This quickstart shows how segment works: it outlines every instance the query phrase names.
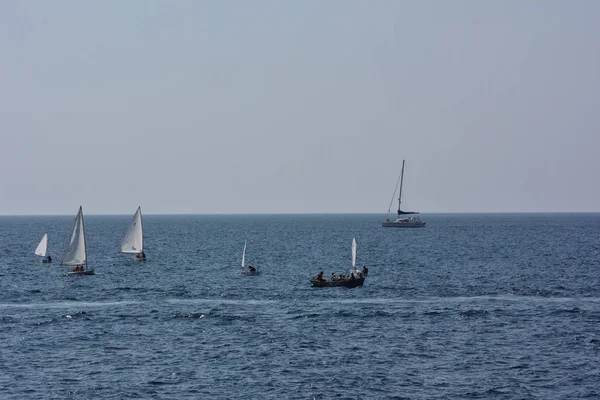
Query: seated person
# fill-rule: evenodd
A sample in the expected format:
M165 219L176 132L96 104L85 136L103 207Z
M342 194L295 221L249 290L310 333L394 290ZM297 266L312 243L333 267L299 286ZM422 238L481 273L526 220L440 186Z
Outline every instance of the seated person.
M52 260L51 256L49 254L46 258L47 261L51 262Z
M250 272L256 272L256 268L250 265L249 264L248 268Z

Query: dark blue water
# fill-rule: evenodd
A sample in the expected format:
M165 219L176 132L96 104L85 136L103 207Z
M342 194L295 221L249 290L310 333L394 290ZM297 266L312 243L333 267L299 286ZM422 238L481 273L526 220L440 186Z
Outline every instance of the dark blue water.
M600 214L520 215L425 215L426 229L381 228L379 215L236 216L144 216L147 263L136 263L117 252L131 216L86 216L89 268L96 269L96 276L66 277L67 266L41 264L32 253L45 231L49 232L51 253L57 260L66 244L74 217L0 217L0 399L196 399L200 398L255 399L567 399L600 398ZM363 288L311 288L308 279L322 269L326 275L349 271L352 236L358 241L358 264L369 266L370 273ZM241 250L247 238L247 262L259 267L263 275L246 278L240 275Z

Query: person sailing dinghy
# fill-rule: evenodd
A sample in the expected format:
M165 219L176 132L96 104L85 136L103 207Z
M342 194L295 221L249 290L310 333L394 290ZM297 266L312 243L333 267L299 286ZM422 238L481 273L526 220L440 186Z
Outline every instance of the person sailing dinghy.
M33 253L41 257L45 257L42 260L43 263L50 263L52 262L52 258L48 253L47 255L48 241L48 235L46 232Z
M260 273L257 268L251 265L248 265L248 269L246 269L245 264L246 243L246 241L245 241L242 254L242 265L241 263L242 271L242 275L259 275Z
M143 247L143 226L141 209L141 205L135 213L122 243L120 251L122 253L135 254L135 261L146 261L146 256Z
M61 265L75 266L72 272L67 273L70 276L85 275L94 275L94 269L86 269L87 265L87 258L85 234L82 208L81 205L75 219L70 238L67 248L61 258Z

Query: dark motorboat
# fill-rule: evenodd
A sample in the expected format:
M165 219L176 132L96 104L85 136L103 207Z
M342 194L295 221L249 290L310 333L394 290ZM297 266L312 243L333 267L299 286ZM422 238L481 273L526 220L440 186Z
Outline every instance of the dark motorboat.
M353 279L337 280L330 281L326 280L321 280L314 278L311 279L311 283L313 287L345 287L349 288L362 287L365 280L365 277L358 277Z
M364 266L362 273L356 269L356 260L357 244L355 238L353 238L351 250L352 252L352 268L349 276L340 276L336 278L333 272L330 280L323 279L323 271L322 271L310 280L313 287L347 287L349 288L362 287L369 270Z

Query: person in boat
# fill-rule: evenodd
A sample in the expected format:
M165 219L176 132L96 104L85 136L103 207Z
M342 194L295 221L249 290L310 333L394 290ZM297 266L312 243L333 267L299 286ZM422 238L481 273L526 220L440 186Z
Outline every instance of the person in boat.
M250 265L248 266L249 272L256 272L256 268Z
M332 272L331 275L331 281L335 281L337 279L334 272Z
M51 262L52 260L51 256L49 255L46 257L46 261Z
M348 280L352 281L353 280L355 279L354 274L355 273L351 273L348 278Z
M320 282L322 282L326 280L323 277L323 271L320 271L318 275L315 277L315 281L316 280Z
M83 267L79 265L77 265L73 268L73 272L78 272L83 271Z
M363 266L362 270L363 276L366 276L368 273L368 268L365 266Z

